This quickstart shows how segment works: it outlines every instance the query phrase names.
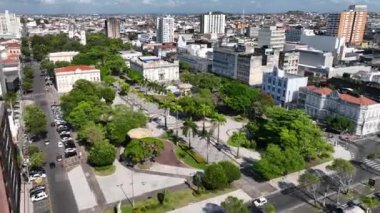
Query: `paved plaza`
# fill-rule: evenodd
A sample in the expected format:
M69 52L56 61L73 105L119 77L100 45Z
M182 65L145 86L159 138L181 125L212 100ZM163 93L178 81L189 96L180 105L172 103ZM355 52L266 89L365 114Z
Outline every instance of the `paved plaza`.
M238 198L244 201L244 202L248 202L252 200L252 198L242 190L240 189L235 191L219 196L205 200L185 206L185 207L170 211L170 213L192 213L213 212L220 212L220 210L222 210L220 206L223 201L228 197L230 196Z
M184 178L169 177L160 175L155 175L135 172L127 168L122 165L117 161L115 161L116 171L113 175L107 176L96 176L96 178L108 204L111 203L117 202L121 200L130 199L133 197L139 196L152 191L163 189L174 186L182 184L186 181ZM133 184L133 190L132 187L132 182Z
M68 176L74 195L79 211L92 208L98 205L97 204L97 203L93 192L90 187L88 183L84 172L81 166L78 166L68 172Z

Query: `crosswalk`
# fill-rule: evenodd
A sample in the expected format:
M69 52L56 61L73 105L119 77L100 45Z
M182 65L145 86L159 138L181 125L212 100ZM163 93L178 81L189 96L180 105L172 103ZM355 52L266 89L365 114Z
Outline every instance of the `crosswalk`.
M380 171L380 163L372 160L366 159L365 158L364 163L365 165L369 167L378 171Z

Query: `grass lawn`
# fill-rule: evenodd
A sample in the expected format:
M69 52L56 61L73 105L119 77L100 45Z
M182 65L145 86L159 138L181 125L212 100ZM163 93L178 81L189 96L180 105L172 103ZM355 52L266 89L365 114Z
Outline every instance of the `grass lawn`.
M99 167L94 167L93 169L94 173L98 176L106 176L111 175L115 172L116 168L114 165L109 165L111 166Z
M206 160L198 153L193 150L188 149L186 145L180 145L175 147L175 153L177 158L182 160L185 164L194 168L203 169L205 169L206 165Z
M198 196L193 196L193 190L189 189L186 189L174 192L167 192L164 205L160 205L156 197L135 203L134 211L130 204L122 205L122 213L142 212L147 213L162 213L166 212L183 207L189 204L189 203L193 203L197 202L217 196L233 191L236 188L228 188L228 189L216 191L205 192ZM107 213L111 213L115 212L114 209L110 209L105 212Z

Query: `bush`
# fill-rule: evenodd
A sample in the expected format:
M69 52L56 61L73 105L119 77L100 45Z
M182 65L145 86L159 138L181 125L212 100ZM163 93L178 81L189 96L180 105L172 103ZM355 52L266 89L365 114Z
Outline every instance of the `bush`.
M203 180L203 183L206 189L213 190L217 189L221 189L225 188L228 184L228 180L226 176L225 172L222 166L214 163L206 167Z
M116 150L113 145L112 145L107 142L103 141L104 142L96 142L92 148L91 148L88 159L89 161L93 166L100 167L112 165L116 157Z
M240 168L233 163L229 161L222 161L218 163L223 169L227 178L228 183L231 183L236 180L240 179L241 175Z
M275 208L272 204L268 203L265 208L265 212L268 213L275 213L275 211L276 213Z

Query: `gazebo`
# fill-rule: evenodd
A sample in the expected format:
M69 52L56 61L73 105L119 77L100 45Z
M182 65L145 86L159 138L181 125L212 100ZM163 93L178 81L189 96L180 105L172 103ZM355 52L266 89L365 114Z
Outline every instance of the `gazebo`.
M128 135L131 139L140 139L144 138L151 137L153 136L151 131L149 129L145 128L136 128L131 130L127 133Z
M179 84L178 87L180 89L181 93L181 95L188 95L190 93L191 89L193 86L191 84L187 83L181 83L183 84Z

